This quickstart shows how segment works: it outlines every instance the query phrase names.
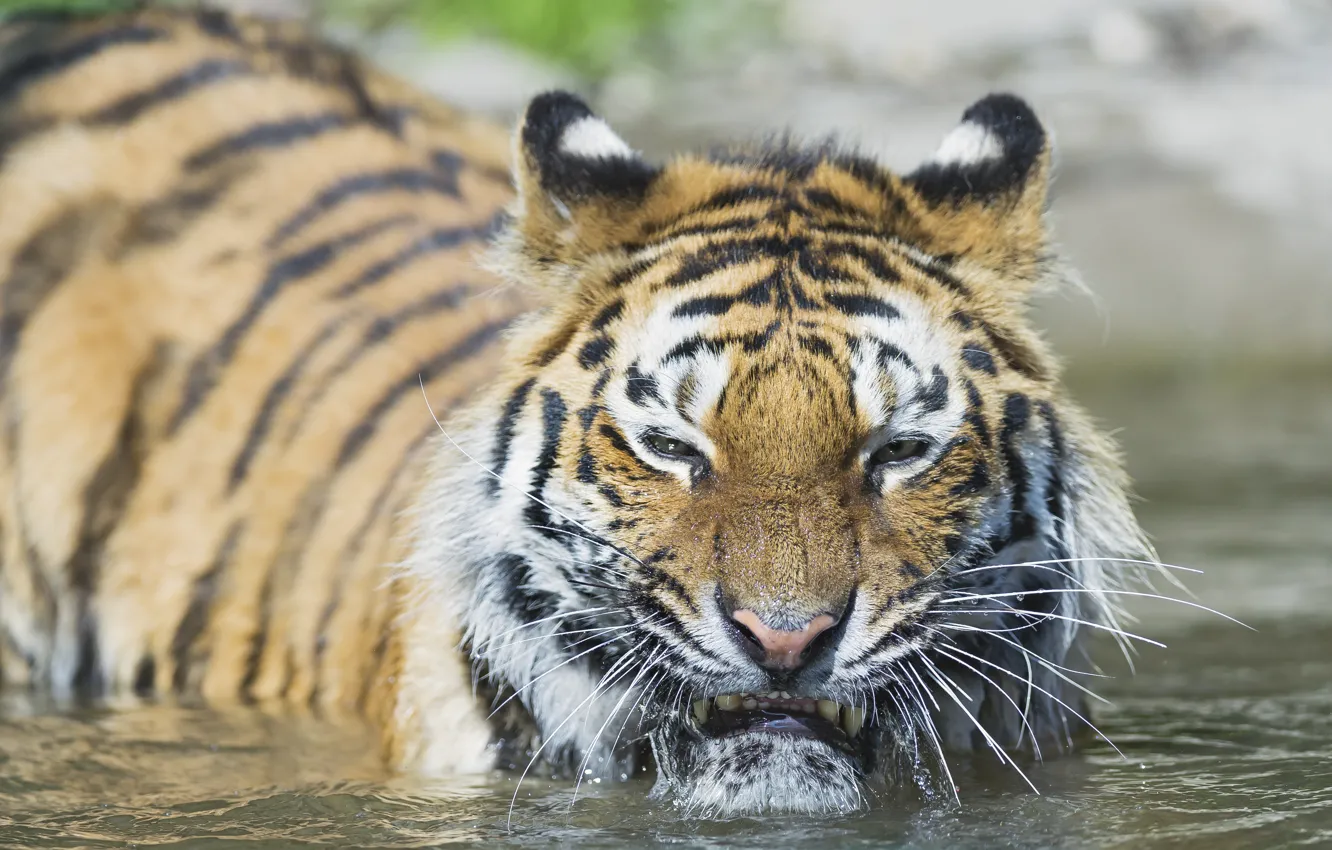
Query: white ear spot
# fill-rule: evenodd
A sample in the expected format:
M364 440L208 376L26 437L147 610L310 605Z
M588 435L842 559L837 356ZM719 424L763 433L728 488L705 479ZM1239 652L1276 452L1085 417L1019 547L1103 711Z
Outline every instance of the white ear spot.
M944 138L939 148L931 158L930 162L941 165L969 165L988 160L1001 158L1004 154L1003 142L996 135L983 125L968 121L959 125Z
M603 159L608 158L634 158L634 151L601 119L594 116L588 116L571 123L565 130L560 141L560 149L563 154L585 158Z

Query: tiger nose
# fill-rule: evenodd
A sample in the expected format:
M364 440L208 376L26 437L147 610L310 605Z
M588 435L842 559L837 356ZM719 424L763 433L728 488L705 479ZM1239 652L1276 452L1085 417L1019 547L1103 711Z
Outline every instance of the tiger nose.
M779 630L768 627L756 613L748 609L740 609L731 612L731 618L745 638L745 647L752 658L765 668L790 671L800 668L807 660L808 650L817 637L835 625L839 620L828 614L822 614L815 617L798 630Z

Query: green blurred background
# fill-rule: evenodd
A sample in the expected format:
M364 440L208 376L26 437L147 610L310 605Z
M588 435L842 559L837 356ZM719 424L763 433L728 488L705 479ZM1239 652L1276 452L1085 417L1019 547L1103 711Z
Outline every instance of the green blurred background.
M581 91L634 145L653 155L787 129L812 137L838 132L897 168L920 161L971 101L991 90L1013 90L1031 100L1055 134L1059 152L1053 218L1059 240L1094 297L1072 287L1038 303L1039 320L1078 370L1190 366L1212 371L1274 367L1305 369L1332 359L1332 144L1332 2L1313 0L937 0L920 4L876 0L216 0L211 5L304 19L448 101L508 122L534 92L556 86ZM132 0L0 0L0 10L35 7L96 9L134 5Z

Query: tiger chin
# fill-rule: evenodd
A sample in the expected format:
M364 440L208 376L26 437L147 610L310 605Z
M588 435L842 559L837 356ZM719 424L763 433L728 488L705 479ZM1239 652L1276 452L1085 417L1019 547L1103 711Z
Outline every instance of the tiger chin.
M1116 630L1115 595L1154 557L1135 520L1115 449L1059 387L1057 362L1025 316L1028 298L1064 276L1045 223L1051 140L1026 102L1000 93L974 103L928 161L901 175L848 148L779 141L650 163L570 93L536 96L511 139L285 24L152 9L104 17L9 24L0 54L8 150L0 175L0 255L4 268L0 393L5 412L0 671L7 687L302 705L364 716L381 729L391 765L428 776L506 769L583 779L656 771L654 796L696 816L852 812L896 784L950 786L949 756L977 749L1015 760L1063 752L1090 720L1075 673L1088 629Z

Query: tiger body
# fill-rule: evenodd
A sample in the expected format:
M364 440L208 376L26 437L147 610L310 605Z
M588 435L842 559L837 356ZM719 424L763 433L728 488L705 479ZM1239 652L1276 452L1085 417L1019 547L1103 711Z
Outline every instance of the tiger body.
M853 809L907 750L1000 747L1062 747L1080 702L1060 667L1079 645L1077 622L1114 623L1115 558L1149 558L1112 449L1060 390L1056 362L1023 316L1025 297L1057 273L1042 222L1049 144L1027 108L1011 97L982 100L931 162L904 178L847 152L780 145L649 165L572 96L534 100L517 136L452 111L287 24L149 9L116 17L8 23L0 53L0 270L0 402L5 406L0 581L4 684L112 694L187 694L363 714L380 726L391 763L433 775L541 760L555 772L617 774L656 762L660 789L698 812ZM819 734L710 733L733 694L768 694ZM978 707L925 700L938 672ZM976 625L1022 616L1018 638L986 638ZM490 240L495 279L477 265L477 250ZM969 622L948 604L989 605ZM1017 611L1015 587L1045 605Z
M350 709L392 697L383 638L396 607L383 565L402 560L399 518L418 490L429 420L417 378L443 410L494 381L501 329L521 307L474 266L472 257L509 195L505 132L435 105L287 24L149 12L105 21L10 23L0 84L6 98L3 196L5 462L3 588L4 682L163 693L198 692L211 700L274 700Z

